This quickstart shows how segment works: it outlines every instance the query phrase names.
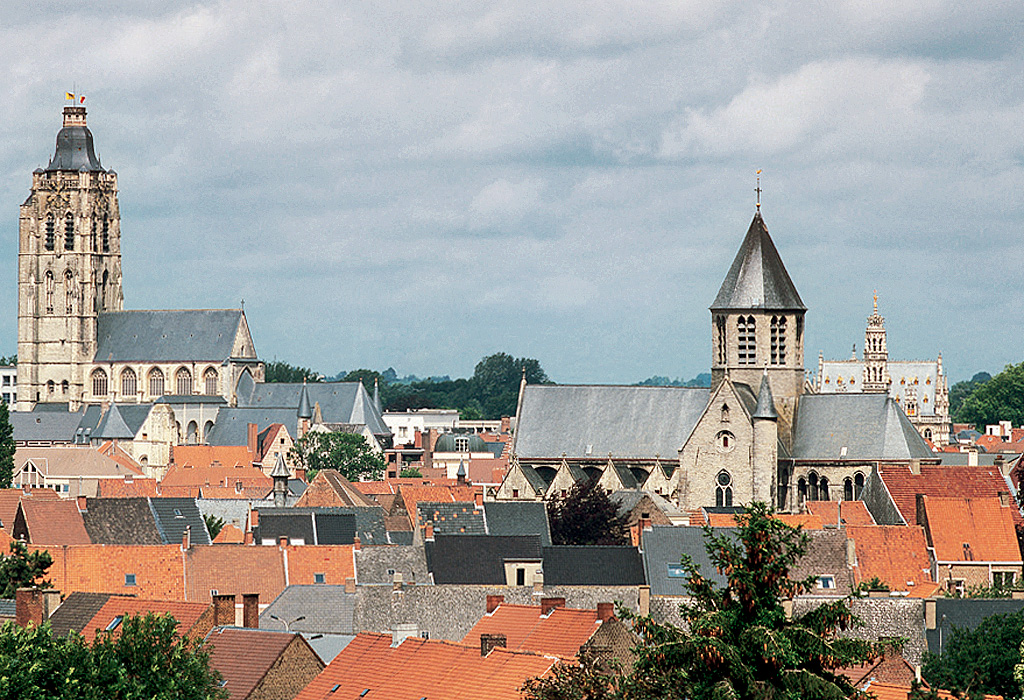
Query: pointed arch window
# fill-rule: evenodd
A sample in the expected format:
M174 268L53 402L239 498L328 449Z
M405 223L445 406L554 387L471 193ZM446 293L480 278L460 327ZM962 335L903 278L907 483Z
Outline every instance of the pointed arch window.
M737 321L738 343L738 363L741 365L752 365L756 364L756 345L755 340L756 326L754 316L748 316L746 317L740 316Z
M814 472L810 472L808 476L808 487L807 500L814 501L820 500L818 498L819 476Z
M53 251L55 247L55 220L53 214L48 214L45 224L45 229L44 246L46 250Z
M54 314L54 304L55 282L54 275L51 270L47 270L45 274L44 281L45 305L47 314Z
M770 360L772 365L782 365L786 363L786 316L773 316L771 320L770 331Z
M726 322L725 316L718 315L715 318L717 333L717 360L718 364L723 366L727 364Z
M176 383L176 394L184 396L185 395L192 395L192 376L188 369L184 368L180 368L175 375Z
M733 491L731 483L731 475L726 470L719 472L716 478L716 507L731 507L733 504Z
M101 397L107 396L108 392L108 378L106 372L101 369L95 369L91 375L92 383L92 392L94 396Z
M65 284L65 299L66 315L74 315L74 299L75 295L74 286L74 276L72 270L68 269L64 272Z
M102 223L102 246L103 252L110 252L109 221L109 217L105 213Z
M218 372L212 367L206 370L203 375L204 381L204 393L210 396L214 396L218 394Z
M74 250L74 218L72 212L67 212L65 216L64 225L64 249L70 251Z
M829 484L827 477L821 476L819 480L818 489L818 500L823 501L830 501Z
M726 423L730 422L730 409L727 404L723 404L721 410L721 422Z
M851 478L847 477L844 480L843 496L843 500L848 501L854 500L854 493L853 482Z
M121 375L121 394L125 397L134 397L137 393L137 374L130 368L126 368Z
M62 394L67 395L69 390L69 384L68 380L63 380L61 383Z
M865 478L863 473L857 472L854 476L854 498L859 500L865 483Z
M94 217L91 224L91 234L90 239L89 248L91 252L96 252L97 248L97 222Z
M150 397L156 397L163 396L165 392L165 382L163 372L158 368L153 368L149 373L148 377L149 391Z

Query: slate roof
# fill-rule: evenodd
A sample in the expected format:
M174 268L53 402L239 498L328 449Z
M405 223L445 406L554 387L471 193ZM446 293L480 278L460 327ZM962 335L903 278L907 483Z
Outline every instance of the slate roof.
M915 588L932 582L930 571L931 565L924 530L919 526L848 526L846 530L847 536L854 541L856 552L856 578L858 583L877 577L894 591L911 591Z
M993 467L946 466L921 464L919 474L913 474L908 465L879 465L877 474L896 507L906 523L916 523L916 494L939 497L977 498L998 497L1001 492L1010 493L1012 489L999 470ZM1024 520L1016 507L1011 509L1015 524L1024 524Z
M85 124L65 126L58 132L54 156L50 160L44 172L68 171L83 172L106 172L102 167L99 159L95 153L93 136L89 128Z
M286 525L274 526L281 529L280 535L275 535L274 539L289 532L305 532L307 527L312 528L311 514L317 514L316 526L319 536L316 544L352 544L354 535L358 535L362 545L379 545L388 544L388 536L383 509L377 506L366 508L334 507L301 507L297 506L278 509L257 504L254 509L259 511L260 539L271 537L271 529L261 529L265 518L283 517L287 518L300 516L307 525L302 525L293 530L288 530ZM306 544L313 544L312 538L305 538Z
M950 598L938 597L935 602L936 629L925 629L929 652L939 655L940 624L946 645L951 638L954 628L974 630L987 618L996 615L1005 615L1017 613L1024 609L1024 600L967 598Z
M190 541L192 545L208 545L212 544L206 525L195 499L189 498L178 498L162 497L149 499L150 505L157 523L158 528L165 543L170 544L181 543L186 527L190 528Z
M424 528L427 522L432 523L434 534L472 534L480 535L487 534L484 519L484 510L478 508L474 502L429 502L421 501L416 504L418 515L419 528Z
M355 635L347 635L316 633L302 633L302 636L325 665L329 663L355 639Z
M95 362L186 362L191 361L222 362L231 357L236 337L243 318L241 309L208 309L204 310L148 310L105 312L98 315Z
M542 550L539 536L452 535L437 535L434 541L425 542L427 562L435 584L487 584L504 585L506 581L504 563L505 559L524 560L542 560Z
M16 616L16 599L0 599L0 619L14 619Z
M727 581L712 565L706 551L703 527L689 527L655 526L642 534L643 558L647 582L651 587L651 595L672 596L680 596L684 594L683 584L686 579L676 574L680 571L677 567L684 555L689 555L697 566L700 573L718 586L724 586ZM715 534L735 537L735 528L716 528Z
M80 632L94 617L112 595L108 593L73 591L64 600L52 613L49 619L54 637L65 637L71 630Z
M570 609L559 606L544 616L542 606L526 605L513 605L502 603L493 611L484 615L461 640L462 644L479 646L482 634L504 634L506 638L506 648L510 650L525 650L571 658L578 655L581 647L597 632L601 624L595 609Z
M354 513L318 513L306 509L296 512L282 512L296 509L280 509L275 512L261 509L258 526L254 530L254 540L261 544L268 541L276 545L280 537L286 537L290 540L300 540L307 545L326 544L350 544L354 542L356 524Z
M767 419L777 419L778 415L774 403L769 381L765 371L758 394L756 405L751 417L756 419L760 418Z
M1020 564L1022 559L1011 513L1012 508L1001 506L999 498L947 498L924 496L923 503L927 519L927 533L938 562L972 561L981 562L1010 562Z
M218 671L226 682L223 687L228 693L229 700L241 700L248 697L271 670L275 668L287 648L296 643L309 647L300 635L287 632L228 627L213 628L205 640L211 650L210 666ZM307 671L305 664L295 663L296 669L277 668L277 672L284 674ZM310 647L310 653L315 654Z
M646 583L641 555L637 548L630 546L592 546L554 545L542 548L544 583L548 585L609 586L627 586L642 585Z
M38 499L23 499L20 504L20 515L16 516L14 531L10 533L13 537L20 537L26 534L21 529L21 520L23 517L27 533L27 541L37 545L69 545L92 544L77 506L77 502L72 500L51 501Z
M566 456L570 458L602 458L612 454L614 458L637 458L674 457L692 431L709 400L709 388L578 385L527 385L523 390L521 409L517 423L514 451L521 459Z
M92 436L94 439L111 440L130 440L135 437L136 431L130 429L122 416L117 404L111 404L111 405L104 415Z
M355 594L346 593L344 585L290 585L281 592L260 615L260 629L284 629L284 624L270 617L272 615L289 622L289 630L307 633L340 634L355 634L354 626ZM299 617L306 617L303 621L291 622Z
M147 498L88 498L87 503L87 510L82 513L83 522L93 544L149 545L168 544L162 537Z
M539 535L541 546L551 545L550 529L547 514L546 504L541 502L519 501L490 501L483 504L488 535Z
M861 460L902 460L931 458L933 454L923 439L897 404L885 394L805 394L800 400L795 419L792 455L795 459L834 460L842 459Z
M391 435L390 431L385 424L381 415L374 407L372 400L360 382L315 382L305 384L309 402L320 405L320 413L325 423L344 423L368 426L374 435ZM238 404L239 408L288 409L292 411L290 420L260 422L259 425L268 425L272 422L279 422L291 428L297 425L297 414L304 383L256 383L251 395L239 395ZM291 430L292 436L298 432Z
M793 283L769 234L760 212L757 210L745 237L712 305L711 310L753 309L782 310L802 310L806 309Z
M40 442L72 442L87 409L83 408L75 412L68 412L66 404L55 405L37 404L34 410L29 412L12 411L9 413L15 441Z
M910 685L901 685L878 682L870 682L861 689L871 695L877 700L910 700L912 689ZM957 696L948 691L936 688L935 691L940 700L956 700ZM996 695L982 695L982 700L1002 700L1002 696Z

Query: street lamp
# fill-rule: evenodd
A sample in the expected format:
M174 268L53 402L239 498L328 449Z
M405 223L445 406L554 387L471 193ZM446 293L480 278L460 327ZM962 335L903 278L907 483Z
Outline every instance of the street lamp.
M307 619L304 615L298 617L294 619L289 622L273 614L268 615L270 618L279 622L284 626L286 631L290 632L290 625L295 623Z

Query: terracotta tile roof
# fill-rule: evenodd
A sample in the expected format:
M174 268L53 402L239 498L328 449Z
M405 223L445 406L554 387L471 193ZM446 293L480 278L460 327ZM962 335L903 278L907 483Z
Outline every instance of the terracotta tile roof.
M256 455L249 451L248 446L181 445L173 447L171 458L171 465L183 467L190 466L195 468L220 467L232 467L239 466L248 467L258 460Z
M355 577L354 550L353 545L303 545L287 547L288 584L293 585L307 585L317 583L333 585L344 585L346 578ZM324 574L324 581L316 581L316 574ZM272 598L261 598L265 603L271 602Z
M23 497L54 501L59 500L59 496L54 490L46 488L39 488L31 489L28 494L20 488L0 489L0 527L9 534L13 527L14 520L19 504Z
M513 605L501 604L494 611L483 616L462 640L463 644L479 647L482 634L506 634L507 650L525 650L568 657L576 657L581 647L589 640L600 627L596 610L557 608L542 616L542 606Z
M259 468L252 466L255 456L245 447L223 446L182 446L173 448L172 455L173 461L161 483L162 490L168 487L209 487L226 486L234 489L239 482L245 488L263 489L264 495L271 490L274 481Z
M105 631L118 616L154 614L158 615L169 614L179 623L177 631L179 635L204 637L209 630L209 626L192 634L193 629L204 615L208 613L212 618L212 605L207 603L194 603L179 601L153 600L124 596L111 596L94 616L80 631L87 641L91 642L98 632ZM120 634L119 624L111 633Z
M144 473L140 465L122 448L118 446L116 442L111 441L107 441L97 448L97 451L137 474L142 476Z
M401 477L380 481L368 481L354 482L353 485L363 493L369 495L382 493L396 494L401 486L453 486L457 484L456 479L423 477L414 478L410 477Z
M475 493L480 489L470 486L414 486L402 485L399 490L399 495L402 499L406 510L409 514L413 521L414 528L418 526L417 513L417 503L422 502L457 502L462 501L475 502Z
M855 542L856 558L855 576L858 583L877 577L894 591L907 591L924 584L931 584L930 562L924 530L921 526L847 526L847 536Z
M877 682L872 682L865 685L863 689L873 695L876 700L909 700L911 689L910 685L900 685ZM937 695L943 700L955 700L955 696L950 692L936 688ZM983 700L1003 700L1002 696L998 695L984 695Z
M29 546L30 551L47 550L54 560L47 577L62 594L76 591L130 595L159 600L185 600L184 590L185 574L181 547L175 545L119 545Z
M975 444L984 449L986 453L1020 454L1024 452L1024 442L1019 441L1004 441L1001 436L987 435L983 435L976 440Z
M229 523L224 525L213 541L216 544L240 544L244 542L244 532L233 524Z
M908 524L916 524L916 494L939 497L968 498L998 497L1001 492L1010 493L1010 487L998 469L991 466L954 466L920 465L920 474L912 474L908 465L880 464L878 470L883 483L887 488L897 509ZM1024 525L1024 519L1017 508L1012 508L1015 525Z
M479 647L442 641L408 638L397 647L391 647L391 635L361 633L297 696L296 700L356 700L364 696L397 700L418 700L425 697L452 700L521 700L520 688L527 679L546 675L558 661L558 657L495 648L485 657L481 656Z
M936 559L941 562L964 561L1021 563L1022 559L1011 513L1016 508L1000 505L1000 498L944 498L925 496L923 500L927 519L928 534L935 551Z
M229 700L241 700L248 697L273 668L288 647L294 644L307 644L299 634L279 631L225 627L219 627L212 630L206 640L211 650L210 665L220 672L226 683L223 688L229 693Z
M195 546L188 550L186 559L188 568L187 599L195 601L212 601L211 590L224 594L259 593L261 603L268 603L276 598L286 586L284 558L281 550L275 546L225 545Z
M375 501L360 490L337 470L327 469L319 471L295 505L299 507L374 507L378 505Z
M835 669L836 674L845 676L854 686L862 689L872 683L881 683L889 685L902 685L909 686L916 677L915 669L899 652L887 647L882 656L862 664ZM922 682L925 688L929 687L923 680Z
M806 503L807 510L812 514L819 516L823 524L835 524L841 514L841 522L847 525L875 525L874 520L862 501L811 501Z
M52 545L71 545L92 544L76 501L66 500L51 501L31 498L21 500L20 513L16 516L13 536L22 537L33 544ZM22 518L24 523L24 531L22 531Z
M142 477L129 480L102 479L97 482L97 497L106 498L121 498L154 497L159 495L157 480Z
M772 516L776 519L792 527L799 527L805 530L819 530L823 529L823 524L821 516L809 513L807 514L779 514Z

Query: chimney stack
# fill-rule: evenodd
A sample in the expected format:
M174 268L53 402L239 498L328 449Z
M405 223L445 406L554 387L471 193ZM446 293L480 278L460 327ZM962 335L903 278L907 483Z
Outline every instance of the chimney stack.
M77 504L78 510L82 513L87 512L87 497L83 495L79 495L77 498Z
M37 627L42 625L44 613L42 591L36 587L30 588L17 588L15 602L16 610L16 624L22 627L26 627L30 624Z
M651 594L649 585L643 585L639 587L638 594L638 612L640 616L646 616L650 615L650 600Z
M541 599L541 615L547 615L555 609L561 607L565 607L566 601L565 597L545 597Z
M424 541L434 541L434 532L432 523L428 522L424 528Z
M228 594L216 594L212 596L214 608L214 626L233 626L235 623L235 596Z
M356 594L356 579L353 577L347 577L345 580L345 594Z
M190 549L190 534L191 526L186 526L182 538L182 549L186 551Z
M243 627L256 629L259 628L259 593L252 594L242 594L243 606Z
M401 572L396 571L393 575L393 592L402 592L403 588L403 576Z
M482 491L481 491L474 494L474 498L476 506L482 507L484 503L484 495Z
M495 609L504 602L504 595L486 595L486 611L488 614L494 612Z
M354 551L359 551L361 548L361 540L359 536L355 534L353 542L353 547Z
M507 636L504 634L491 634L483 633L480 638L481 656L486 657L494 647L498 647L507 648Z
M597 617L602 623L614 618L614 603L608 602L598 603L597 610Z
M256 460L260 459L258 452L258 446L257 442L258 436L258 426L254 423L247 423L247 446L249 451L252 455L252 459Z

